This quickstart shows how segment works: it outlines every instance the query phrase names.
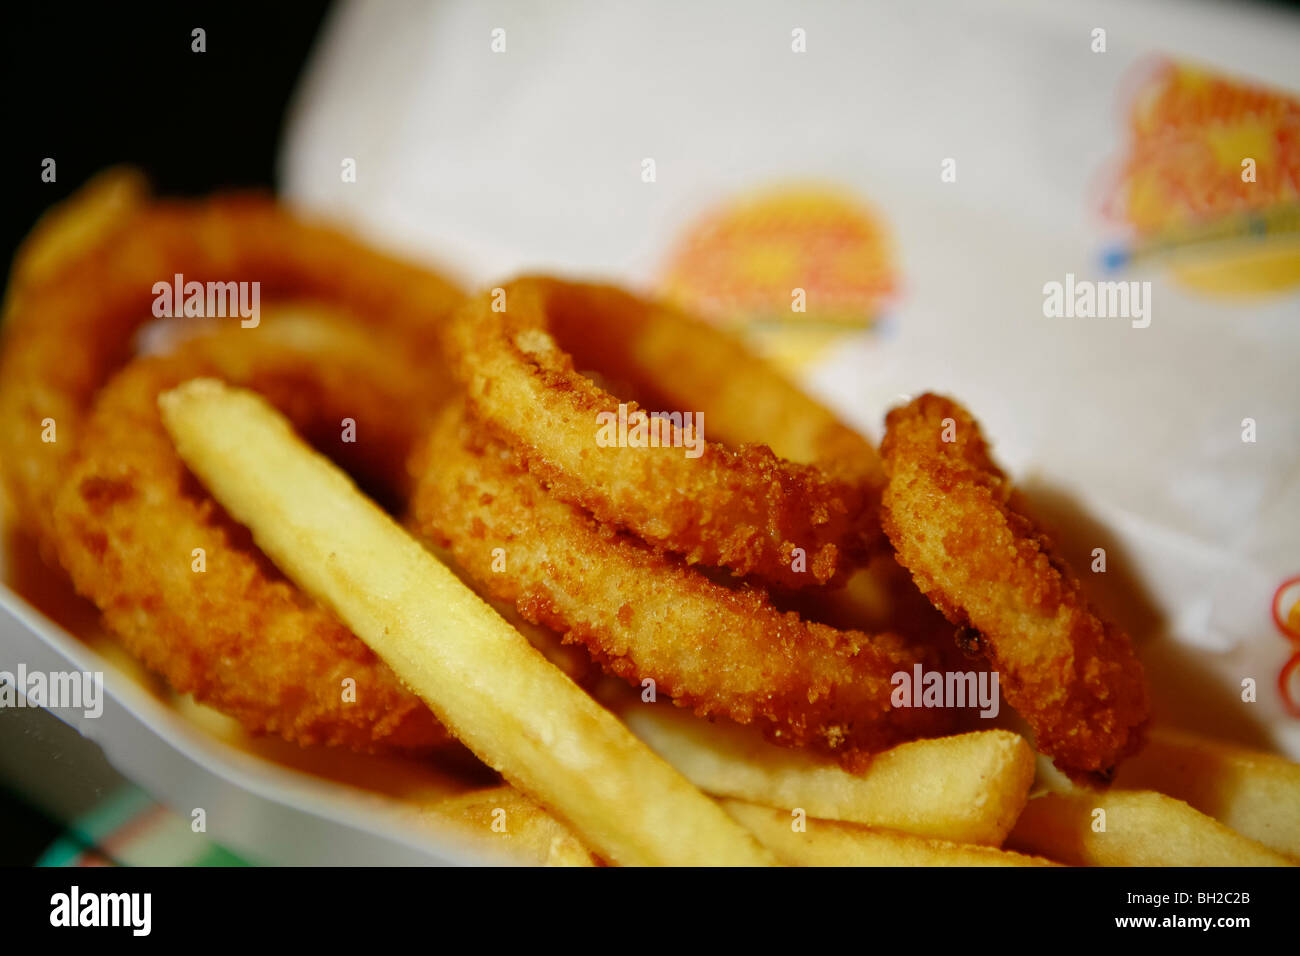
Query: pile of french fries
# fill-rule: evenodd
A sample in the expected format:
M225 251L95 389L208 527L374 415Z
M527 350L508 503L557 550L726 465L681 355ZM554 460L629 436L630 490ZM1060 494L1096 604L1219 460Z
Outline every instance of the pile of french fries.
M1300 767L1285 760L1191 737L1157 733L1143 751L1125 763L1113 787L1100 792L1072 785L1039 760L1024 737L1006 730L991 730L905 744L876 756L866 770L852 775L826 759L770 745L748 729L700 721L665 702L621 702L614 711L602 707L368 498L335 466L302 442L283 418L256 394L199 379L161 396L163 419L183 459L231 515L250 529L258 545L290 579L331 609L417 692L465 745L509 783L435 801L423 812L435 822L507 842L514 857L524 862L582 865L1044 866L1063 865L1291 866L1300 861Z

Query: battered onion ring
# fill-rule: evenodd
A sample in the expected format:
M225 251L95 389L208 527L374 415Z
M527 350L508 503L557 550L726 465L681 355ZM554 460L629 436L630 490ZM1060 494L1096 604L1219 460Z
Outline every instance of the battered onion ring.
M164 675L173 687L236 718L252 733L273 733L301 744L328 743L359 749L426 749L451 739L424 704L403 687L385 664L330 613L286 580L189 474L160 422L157 394L196 376L215 376L259 391L292 419L301 433L362 478L394 495L412 440L425 429L440 392L415 362L402 359L400 344L383 343L354 325L276 315L255 329L229 328L182 343L172 354L136 359L105 386L81 430L81 441L54 512L59 558L79 591L100 606L106 623L137 658ZM355 442L342 441L344 417L355 420ZM355 680L355 702L344 702L344 679ZM195 548L203 548L206 571L193 570Z
M525 618L565 633L565 640L581 642L609 670L635 684L652 677L659 690L702 715L724 715L743 723L759 721L774 741L841 754L848 762L899 741L951 730L953 713L934 709L891 709L891 675L919 663L930 669L938 651L910 647L896 635L842 631L776 610L760 589L717 585L675 556L664 555L551 495L505 446L486 435L454 405L446 409L411 464L418 481L411 512L418 532L451 549L458 563L494 596L515 602Z
M152 316L153 285L181 273L187 281L260 281L263 305L280 297L317 301L345 310L364 324L402 335L406 349L441 367L441 319L461 300L459 290L437 274L383 255L332 230L297 219L267 196L236 195L138 205L138 196L128 190L127 200L110 204L92 193L53 213L55 228L72 233L65 221L81 202L97 217L94 243L74 242L75 254L58 269L35 264L18 270L0 340L0 464L16 514L48 556L53 550L52 506L92 397L113 371L132 357L132 332ZM42 441L44 419L55 420L57 441Z
M1142 667L1125 632L1098 617L1085 600L1076 577L1050 549L1049 542L1023 513L1010 483L992 461L977 423L959 404L929 393L889 413L882 453L889 478L883 501L882 522L902 564L910 569L919 587L951 621L980 631L980 645L999 674L1007 699L1034 729L1039 750L1053 757L1058 767L1077 776L1092 773L1104 775L1123 757L1140 746L1148 712L1148 697ZM950 419L955 441L944 441L945 419Z
M655 546L683 554L688 562L733 569L791 589L826 582L864 555L879 530L875 507L884 477L872 446L724 333L663 306L652 305L614 288L527 277L504 286L505 311L494 310L501 298L491 291L464 304L449 327L453 361L467 388L470 407L557 497L591 511L600 521L625 527ZM669 425L674 447L612 448L597 446L598 413L618 413L620 401L579 370L593 367L602 379L630 387L630 396L653 411L703 412L704 433L741 446L736 452L710 440L699 458L685 457L683 430ZM793 570L795 547L805 550L806 570Z

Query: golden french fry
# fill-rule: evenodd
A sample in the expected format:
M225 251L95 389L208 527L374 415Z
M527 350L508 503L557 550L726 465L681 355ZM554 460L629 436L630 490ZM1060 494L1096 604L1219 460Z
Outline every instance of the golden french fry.
M964 843L1000 846L1025 805L1034 774L1034 753L1023 737L1005 730L990 730L903 744L874 757L865 772L850 774L833 761L770 744L750 728L702 720L666 702L630 704L620 713L632 731L700 788L712 794L777 807L802 807L813 817L865 824Z
M43 215L16 253L10 274L9 294L47 280L69 261L83 254L146 202L149 186L141 172L133 167L119 166L99 172L71 197L54 206Z
M1080 788L1067 793L1048 793L1030 800L1006 844L1022 852L1039 854L1073 865L1129 866L1294 866L1287 857L1234 831L1176 799L1151 791L1090 791Z
M227 511L250 529L257 544L291 580L329 607L413 689L475 754L571 825L587 845L611 862L635 865L765 865L772 859L752 837L573 683L367 497L339 469L300 440L285 419L257 395L210 380L194 380L159 397L163 420L182 458Z
M853 824L812 818L803 819L803 830L795 830L796 819L792 812L735 800L723 800L722 805L732 817L748 829L784 863L794 866L1058 866L1050 860L978 845L964 844Z
M1153 731L1145 748L1122 763L1113 785L1126 789L1152 789L1179 799L1236 831L1278 851L1300 859L1300 766L1282 758L1173 731Z
M594 866L598 863L571 830L528 797L510 785L500 785L447 798L432 805L421 814L434 822L455 828L488 848L503 849L513 859L523 863L551 866Z
M465 585L488 604L547 658L576 683L586 686L600 670L583 647L562 643L562 635L549 628L529 622L518 611L513 602L492 598L480 584L459 569L449 549L426 539L421 539L422 545L442 563L448 566Z

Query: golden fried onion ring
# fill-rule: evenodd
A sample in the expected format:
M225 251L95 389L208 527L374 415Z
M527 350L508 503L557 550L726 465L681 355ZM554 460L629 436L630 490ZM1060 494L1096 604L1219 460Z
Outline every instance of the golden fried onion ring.
M1058 767L1075 775L1106 774L1124 756L1140 747L1149 709L1143 670L1124 631L1099 617L1089 605L1074 574L1053 553L1047 539L1024 513L1013 487L991 459L977 423L957 402L928 393L889 413L882 453L889 479L883 501L882 522L902 564L910 570L918 586L952 622L975 629L981 636L976 642L999 673L1007 699L1034 729L1039 750L1055 758Z
M526 277L470 300L456 313L449 330L454 365L465 384L472 412L515 450L527 467L559 498L587 509L601 521L629 529L651 544L684 555L688 562L723 567L791 588L824 583L846 569L879 533L875 506L883 476L872 446L722 331L614 288ZM688 457L683 450L698 435L665 420L661 447L599 447L599 414L618 415L620 403L628 417L648 411L702 413L704 434L739 445L734 451L715 440L705 442L699 457ZM631 392L624 403L580 370L588 368Z
M285 298L316 301L346 311L361 323L402 336L408 349L440 365L440 321L461 299L458 289L436 273L383 255L329 228L300 220L267 196L227 195L195 200L167 200L143 204L136 190L113 183L77 197L51 213L52 226L40 227L29 244L35 249L72 247L62 256L20 255L0 337L0 463L16 517L36 536L45 555L53 552L52 505L92 398L113 371L132 357L134 330L151 319L155 284L183 274L185 281L258 281L262 304ZM74 222L79 205L94 223L93 236L81 237ZM55 441L44 440L46 420L53 421ZM42 239L42 228L58 233L56 240Z
M918 663L933 668L937 650L910 647L897 635L838 630L774 608L761 590L746 586L734 589L713 582L675 556L662 554L550 494L505 445L489 437L455 405L447 407L411 464L419 482L411 506L417 531L451 550L460 566L496 597L515 602L524 618L564 633L566 641L580 642L608 669L636 685L653 678L657 690L704 715L724 715L743 723L758 721L775 742L824 750L850 761L896 742L951 730L952 712L929 709L891 709L891 676Z

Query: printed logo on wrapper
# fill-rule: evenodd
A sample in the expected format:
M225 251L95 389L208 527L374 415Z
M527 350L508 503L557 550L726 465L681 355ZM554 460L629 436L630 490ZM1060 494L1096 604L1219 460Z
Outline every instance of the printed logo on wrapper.
M1158 261L1185 286L1218 295L1276 293L1300 287L1300 98L1184 63L1161 59L1150 61L1135 74L1126 108L1128 115L1126 153L1112 171L1104 202L1105 217L1124 227L1124 234L1102 257L1111 271Z
M1293 653L1283 666L1278 677L1279 690L1285 707L1292 716L1300 718L1300 575L1296 575L1282 582L1274 593L1271 610L1273 621L1280 634L1292 644Z
M664 272L662 294L682 309L739 332L758 350L778 364L794 372L825 355L832 345L877 326L886 307L895 299L899 283L892 244L877 212L849 191L828 185L794 185L769 188L733 199L704 214L687 228Z

